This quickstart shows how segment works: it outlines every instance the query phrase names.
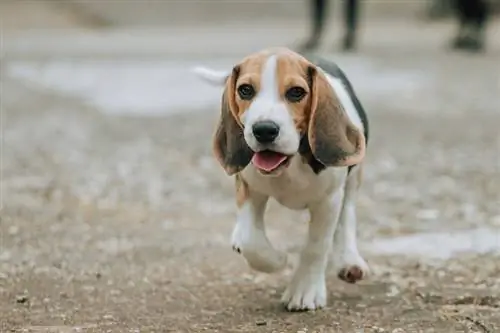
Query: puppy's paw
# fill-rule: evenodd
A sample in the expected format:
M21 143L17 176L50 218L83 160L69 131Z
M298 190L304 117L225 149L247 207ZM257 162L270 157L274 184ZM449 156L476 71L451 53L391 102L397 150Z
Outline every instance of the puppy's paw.
M353 265L355 266L350 266L340 269L340 270L337 275L339 279L343 280L345 282L353 284L361 280L365 277L365 273L359 266Z
M243 254L243 248L249 249L252 245L254 243L258 241L256 238L261 237L253 228L245 228L237 223L234 228L232 233L231 238L232 249L239 254Z
M286 253L277 250L270 244L264 231L255 228L245 229L237 224L234 229L232 235L232 247L235 252L242 254L251 268L257 271L268 273L273 273L283 270L286 266L288 261L288 257Z
M352 256L347 256L341 259L340 263L337 263L337 275L339 279L343 281L348 283L353 284L365 278L369 275L370 271L368 264L366 262L360 255L357 254Z
M311 274L313 273L301 274L298 271L293 278L290 284L284 293L281 300L288 311L308 311L320 309L326 306L327 302L327 295L325 277L323 274Z

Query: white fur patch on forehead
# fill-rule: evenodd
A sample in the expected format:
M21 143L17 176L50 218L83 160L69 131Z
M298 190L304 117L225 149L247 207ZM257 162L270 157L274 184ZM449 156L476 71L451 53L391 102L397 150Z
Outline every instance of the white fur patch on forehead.
M278 102L279 99L278 78L277 72L278 60L276 55L270 55L266 60L262 68L261 80L260 85L259 97L265 98L272 102Z
M279 54L269 53L258 59L260 67L259 84L259 88L257 94L245 112L239 117L244 126L244 136L247 143L252 150L256 151L260 151L264 149L270 149L288 155L296 154L299 144L299 137L294 122L287 105L280 95L280 79L278 74ZM279 128L279 134L272 144L260 144L253 133L253 125L261 121L269 121L275 123Z

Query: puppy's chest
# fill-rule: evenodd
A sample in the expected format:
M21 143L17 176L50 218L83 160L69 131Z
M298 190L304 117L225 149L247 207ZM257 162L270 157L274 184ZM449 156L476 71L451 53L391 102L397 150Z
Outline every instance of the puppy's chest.
M301 164L292 163L280 176L266 176L261 174L251 165L244 170L242 174L244 179L252 190L265 194L273 198L282 205L290 209L298 210L307 208L310 203L320 200L336 188L341 182L341 176L338 170L336 171L329 168L317 175L308 166Z

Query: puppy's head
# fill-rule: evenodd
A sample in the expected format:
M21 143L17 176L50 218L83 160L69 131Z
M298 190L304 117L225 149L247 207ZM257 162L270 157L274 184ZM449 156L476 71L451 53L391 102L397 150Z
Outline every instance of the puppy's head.
M240 171L251 163L264 174L276 174L287 167L292 156L298 153L301 140L306 137L310 151L316 160L326 166L347 166L359 163L365 155L365 140L363 135L349 120L323 71L298 54L288 49L276 49L255 53L245 58L229 72L217 72L202 68L196 68L196 73L207 81L224 87L220 119L213 140L213 148L216 158L229 175Z

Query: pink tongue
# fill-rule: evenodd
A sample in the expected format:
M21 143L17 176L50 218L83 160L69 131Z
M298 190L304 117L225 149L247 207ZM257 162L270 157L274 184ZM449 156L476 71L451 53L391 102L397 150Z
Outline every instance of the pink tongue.
M282 163L286 160L287 156L280 153L269 151L264 151L255 153L252 159L252 163L258 168L268 172L272 171L278 167Z

